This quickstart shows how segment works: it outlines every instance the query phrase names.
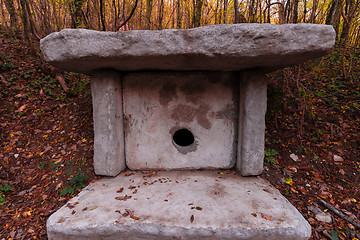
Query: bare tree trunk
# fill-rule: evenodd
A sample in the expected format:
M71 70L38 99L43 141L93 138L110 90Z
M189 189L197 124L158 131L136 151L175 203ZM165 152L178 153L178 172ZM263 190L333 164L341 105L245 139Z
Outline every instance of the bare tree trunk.
M223 17L223 23L226 24L227 16L228 2L228 0L224 0L223 3L224 10Z
M160 29L164 28L162 27L163 21L164 5L164 0L160 0L159 4L158 15L158 21L159 29Z
M238 6L238 0L234 0L234 23L237 24L235 23L240 23L240 18Z
M31 42L29 36L30 30L28 17L27 13L25 0L19 0L19 1L21 8L21 16L23 24L23 36L26 41Z
M100 17L101 21L101 29L102 31L106 31L106 27L105 14L105 7L104 0L99 0Z
M332 1L330 4L327 17L325 23L328 25L332 25L334 28L337 34L338 37L339 33L339 27L341 12L342 11L341 8L340 0L332 0Z
M353 0L346 0L345 2L345 6L344 10L343 19L344 20L343 25L342 31L340 37L340 41L345 44L347 43L351 26L357 10L358 10L360 2L357 0L356 2Z
M12 31L11 28L8 24L7 21L4 21L4 22L3 26L0 25L0 30L4 30L1 28L4 27L5 27L5 31L10 32L12 35ZM3 0L0 3L2 18L2 19L6 19L5 12L3 5Z
M17 25L17 17L16 12L15 5L13 1L14 0L5 0L5 6L10 16L10 25L11 33L15 35L15 33Z
M250 23L254 23L255 22L255 18L256 18L254 9L255 7L255 0L250 0L249 5L249 13L248 18L250 22Z
M177 0L176 2L177 6L177 28L180 29L182 28L182 22L181 24L182 20L181 22L182 16L182 11L181 0Z
M69 2L69 6L72 23L72 28L80 28L83 26L84 18L83 14L82 13L82 7L84 3L84 0L73 0Z
M313 0L313 5L311 15L310 21L311 23L315 23L316 14L317 8L318 0Z
M220 6L219 1L221 0L216 0L215 15L215 24L219 24L221 21L221 14L219 14L219 18L218 18L219 4Z
M295 24L298 23L298 6L299 0L292 0L294 1L293 6L293 12L292 16L293 18L292 20L294 21L291 21Z
M285 19L285 23L289 23L290 22L291 4L291 0L287 0L286 5L285 3L284 13Z
M152 6L153 0L146 0L146 11L147 25L147 29L150 29L151 27L151 20L152 10Z
M193 27L199 27L201 22L201 16L202 10L203 0L193 0L193 8L194 6L193 15L193 22L192 20L193 24Z
M307 0L304 0L304 4L303 15L303 22L306 23L306 19L307 9L306 4L307 6Z

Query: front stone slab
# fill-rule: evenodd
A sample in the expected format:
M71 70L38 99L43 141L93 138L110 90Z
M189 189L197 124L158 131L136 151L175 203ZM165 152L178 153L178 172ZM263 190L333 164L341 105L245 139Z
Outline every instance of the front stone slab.
M230 168L234 167L236 156L236 143L238 106L237 102L238 90L237 75L233 73L217 72L149 72L147 73L130 73L125 75L123 84L126 152L126 162L128 167L133 170L145 170L192 169L207 169Z
M303 239L309 239L311 232L310 226L297 210L273 187L263 179L257 178L245 178L230 172L204 171L176 171L174 172L124 172L115 178L105 178L91 184L76 197L49 218L47 223L48 239L66 240L77 239L150 239L251 239L255 240L264 239L270 240Z

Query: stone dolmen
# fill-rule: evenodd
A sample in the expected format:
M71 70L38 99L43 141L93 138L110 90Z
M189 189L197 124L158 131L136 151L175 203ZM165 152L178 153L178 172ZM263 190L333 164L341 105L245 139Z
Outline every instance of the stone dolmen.
M262 173L264 156L265 116L267 101L266 91L267 87L266 73L328 54L335 43L335 32L331 26L307 24L274 25L268 24L208 25L194 29L140 30L121 32L103 32L80 29L67 29L52 34L41 40L41 49L46 60L55 67L68 71L85 73L91 75L94 127L94 167L97 175L111 176L90 184L76 197L49 218L47 228L49 239L308 239L311 234L310 226L298 211L270 184L256 176Z

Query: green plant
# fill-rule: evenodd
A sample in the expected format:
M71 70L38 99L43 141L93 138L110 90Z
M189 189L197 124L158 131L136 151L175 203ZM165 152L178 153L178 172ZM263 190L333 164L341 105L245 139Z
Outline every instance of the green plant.
M10 185L6 185L4 186L0 185L0 206L4 205L6 201L5 191L6 192L12 190L12 187Z
M81 173L77 168L77 175L68 181L69 185L68 185L60 192L60 196L67 195L65 194L70 194L70 195L74 194L76 190L81 189L85 187L85 182L87 179L88 178L85 173Z
M276 150L272 149L267 149L269 150L265 150L265 159L264 163L265 165L276 164L276 160L274 156L275 156L279 154Z

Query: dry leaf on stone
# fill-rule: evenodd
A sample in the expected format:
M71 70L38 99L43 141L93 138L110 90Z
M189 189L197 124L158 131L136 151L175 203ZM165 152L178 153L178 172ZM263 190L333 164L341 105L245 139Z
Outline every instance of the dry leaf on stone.
M194 219L194 215L191 215L190 220L191 223L193 223Z
M272 220L271 216L261 213L263 214L261 214L262 218L263 218L270 221Z

